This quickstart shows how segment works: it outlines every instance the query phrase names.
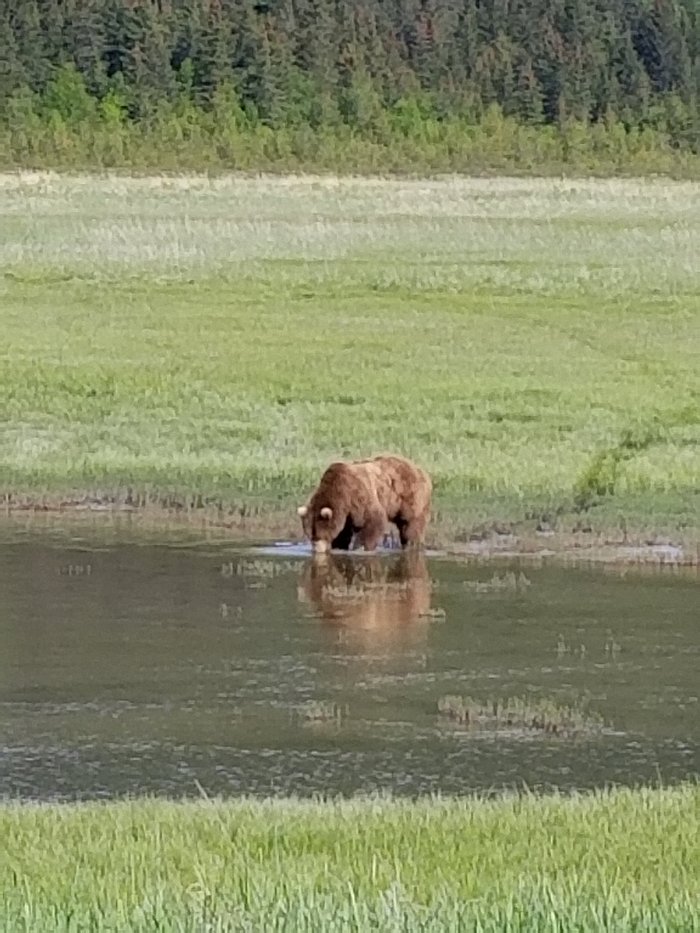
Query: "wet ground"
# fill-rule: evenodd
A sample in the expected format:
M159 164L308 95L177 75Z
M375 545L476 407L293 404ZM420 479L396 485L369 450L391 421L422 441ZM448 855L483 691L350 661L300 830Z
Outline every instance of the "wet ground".
M441 555L359 554L313 561L304 549L275 546L254 548L181 536L159 541L126 531L71 533L14 524L0 529L0 794L25 798L68 799L136 794L331 794L390 790L396 794L455 793L515 786L545 789L678 781L700 773L700 580L696 569L570 569L526 562L455 560ZM461 697L483 710L517 697L534 710L548 710L544 719L483 717L464 723L437 712L446 696ZM574 727L559 730L558 709L574 710Z

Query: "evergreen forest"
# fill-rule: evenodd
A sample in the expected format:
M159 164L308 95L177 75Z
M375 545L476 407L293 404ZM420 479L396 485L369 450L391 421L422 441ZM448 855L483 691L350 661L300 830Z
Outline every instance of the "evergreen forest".
M464 169L559 169L567 164L587 169L696 171L700 150L700 0L11 0L2 0L0 15L0 165L11 166L211 168Z

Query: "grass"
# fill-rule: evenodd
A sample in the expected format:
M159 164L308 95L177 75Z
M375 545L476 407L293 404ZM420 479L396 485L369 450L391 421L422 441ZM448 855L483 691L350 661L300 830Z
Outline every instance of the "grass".
M304 721L308 723L324 723L331 722L339 725L348 714L347 708L329 700L310 700L296 708L295 713Z
M517 575L512 571L508 571L501 575L495 573L489 581L471 580L466 580L462 582L463 589L468 589L476 593L482 593L521 592L526 590L531 584L530 579L521 571Z
M91 499L220 509L232 519L258 516L261 530L298 530L295 509L329 459L395 449L415 458L434 474L436 489L435 535L457 540L506 521L580 533L661 534L697 542L700 511L700 283L698 185L664 180L439 179L431 181L304 177L108 177L19 173L0 177L0 364L3 404L0 449L1 494L13 505Z
M557 931L684 931L697 930L700 893L700 788L688 785L672 789L618 790L583 796L512 797L406 801L386 799L327 802L272 801L194 802L143 801L65 805L4 804L0 809L0 913L5 929L14 931L99 929L104 931L189 930L400 930Z
M564 706L549 698L535 699L524 697L501 698L484 702L468 697L446 695L439 698L437 708L439 715L465 726L478 729L515 729L567 736L598 731L605 723L598 715L577 706Z

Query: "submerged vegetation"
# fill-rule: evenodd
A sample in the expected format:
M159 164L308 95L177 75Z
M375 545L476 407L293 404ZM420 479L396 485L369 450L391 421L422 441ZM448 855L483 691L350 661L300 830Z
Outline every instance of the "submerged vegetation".
M530 579L521 571L516 575L514 571L508 571L503 574L493 574L490 580L486 581L476 580L467 580L463 581L462 586L476 593L524 592L531 584Z
M512 796L495 799L433 799L413 802L385 799L332 802L265 801L129 802L62 805L5 804L0 809L0 908L5 926L13 931L99 929L135 931L188 929L343 930L458 930L558 932L564 930L684 933L695 928L700 887L700 789L687 785L673 789L603 792L585 796Z
M697 189L683 182L444 179L427 182L324 178L106 178L19 174L0 178L0 264L4 426L0 434L1 494L11 505L116 502L131 509L146 504L219 510L219 521L255 522L266 532L298 533L295 507L330 459L395 449L421 462L434 476L436 516L430 534L458 540L527 522L533 529L613 533L618 540L662 532L697 542L700 478L699 286Z
M603 726L603 719L598 715L579 706L563 705L550 698L512 697L481 702L470 697L447 695L439 698L437 706L439 715L468 727L478 729L493 729L512 728L556 735L570 735L599 731Z
M326 723L330 722L338 725L348 717L348 708L331 700L310 700L296 708L295 713L303 722L310 723Z

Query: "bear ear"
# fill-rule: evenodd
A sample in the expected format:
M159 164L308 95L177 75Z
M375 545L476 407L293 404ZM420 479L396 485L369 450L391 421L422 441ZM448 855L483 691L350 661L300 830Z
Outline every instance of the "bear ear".
M298 507L297 512L299 516L303 518L307 515L308 511L308 507L306 505L302 505Z
M320 514L323 519L330 520L332 517L332 509L329 507L324 507L320 510Z

